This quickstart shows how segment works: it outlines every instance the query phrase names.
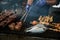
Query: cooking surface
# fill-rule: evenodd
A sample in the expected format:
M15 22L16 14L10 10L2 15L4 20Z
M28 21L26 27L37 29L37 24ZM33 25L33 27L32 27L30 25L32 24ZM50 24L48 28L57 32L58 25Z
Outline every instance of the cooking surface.
M17 36L15 37L19 39L19 37L22 37L22 39L25 38L25 39L28 38L28 40L29 40L29 38L33 39L30 37L39 37L35 39L41 39L39 38L45 39L43 38L48 39L60 39L60 35L59 37L60 33L51 31L46 31L45 33L39 34L26 33L21 31L18 32L14 31L5 31L3 32L2 30L3 33L1 33L0 35L2 36L3 35L3 36L3 37L7 36L10 38L10 36L13 36L11 38L13 38L14 35L14 37ZM3 34L4 33L5 33L5 35L4 35ZM7 38L8 37L6 37L6 38Z
M3 28L6 30L1 31L1 28L0 31L0 40L56 40L60 38L59 34L60 36L60 33L47 30L47 31L41 34L37 34L27 33L20 31L19 32L15 31L11 31L6 28ZM19 9L20 10L16 13L22 13L19 11L23 11ZM20 16L19 14L18 16Z
M26 36L13 34L0 34L0 40L56 40L58 39L50 38L46 38L38 37Z

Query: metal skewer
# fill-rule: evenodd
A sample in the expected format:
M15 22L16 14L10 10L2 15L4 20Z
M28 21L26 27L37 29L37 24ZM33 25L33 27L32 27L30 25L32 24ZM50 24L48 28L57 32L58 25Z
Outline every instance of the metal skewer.
M22 19L24 23L25 22L27 18L27 16L28 16L31 9L31 6L28 12L25 11L27 10L24 10L24 14L25 13L21 18L20 20L22 21Z

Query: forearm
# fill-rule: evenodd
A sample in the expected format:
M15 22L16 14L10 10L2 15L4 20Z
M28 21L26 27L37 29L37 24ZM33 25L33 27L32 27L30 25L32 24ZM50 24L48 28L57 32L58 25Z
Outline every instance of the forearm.
M33 0L28 0L27 3L27 4L31 5L33 2Z

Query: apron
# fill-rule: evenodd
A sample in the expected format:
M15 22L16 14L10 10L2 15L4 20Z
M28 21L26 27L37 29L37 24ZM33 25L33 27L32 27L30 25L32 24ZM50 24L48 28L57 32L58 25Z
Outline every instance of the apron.
M36 6L36 2L39 0L35 0L31 6L29 11L28 16L26 20L26 22L30 23L30 22L34 20L39 20L37 19L41 16L47 16L48 15L50 6L48 5L47 4L41 7L40 6Z

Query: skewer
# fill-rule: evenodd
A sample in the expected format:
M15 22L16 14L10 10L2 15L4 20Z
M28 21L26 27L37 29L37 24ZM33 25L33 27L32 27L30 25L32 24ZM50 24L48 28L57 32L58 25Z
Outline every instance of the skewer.
M23 20L26 15L26 12L21 18L20 20ZM25 12L25 11L24 10L24 12Z
M25 22L27 18L28 14L28 12L25 12L25 14L26 14L24 19L23 22Z
M20 20L22 21L22 19L24 23L25 22L27 18L32 7L31 6L28 12L25 10L24 11L25 14L22 16Z
M25 22L28 15L28 11L27 13L24 9L24 13L26 13L21 17L20 21L21 21Z

